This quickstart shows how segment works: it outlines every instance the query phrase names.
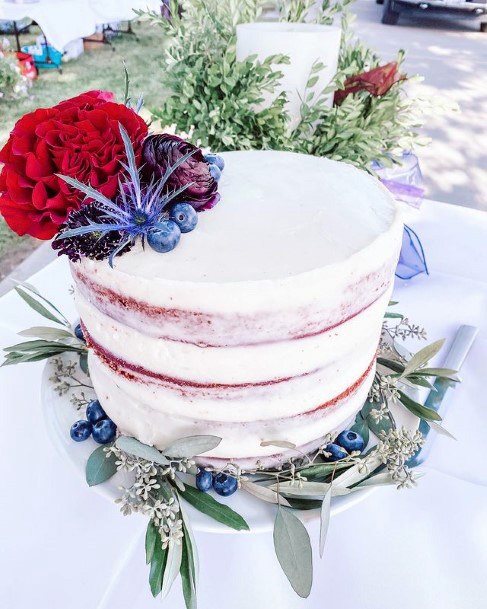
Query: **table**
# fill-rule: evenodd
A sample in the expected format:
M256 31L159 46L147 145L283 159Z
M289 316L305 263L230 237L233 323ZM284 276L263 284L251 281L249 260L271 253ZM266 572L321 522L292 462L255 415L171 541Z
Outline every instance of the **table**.
M438 436L426 465L427 474L415 490L398 492L392 488L379 489L358 506L332 518L323 561L315 560L315 585L308 601L295 598L273 555L272 534L218 535L196 532L201 561L199 609L322 609L325 605L349 609L432 609L478 609L487 599L487 471L484 446L487 435L487 400L485 396L485 363L487 359L487 213L426 200L420 212L406 208L406 220L421 235L432 276L397 282L395 293L400 309L416 323L426 325L430 340L445 336L449 341L461 323L477 325L481 330L461 374L464 383L446 396L450 406L443 424L458 438L457 442ZM0 606L10 609L44 608L59 609L148 609L162 606L149 595L143 549L143 533L147 522L141 517L121 518L116 507L87 486L49 442L39 403L39 386L43 363L0 369L0 478L3 492L0 507ZM70 282L65 259L58 259L30 280L74 319L76 314L68 289ZM15 332L38 323L38 318L11 293L0 299L0 347L14 343ZM162 608L183 609L182 598L178 581ZM316 523L309 528L316 549Z
M0 0L0 20L18 21L25 18L29 18L37 23L50 43L57 49L61 51L70 41L92 35L95 31L98 25L112 22L132 20L135 16L133 9L147 10L145 9L157 10L160 6L160 0L39 0L39 2L26 4L16 4Z

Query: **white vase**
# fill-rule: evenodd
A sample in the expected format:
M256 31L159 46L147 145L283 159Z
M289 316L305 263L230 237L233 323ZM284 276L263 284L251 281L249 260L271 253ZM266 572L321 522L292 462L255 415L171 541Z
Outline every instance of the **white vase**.
M280 91L285 91L288 98L287 110L290 115L290 129L294 128L300 120L300 107L313 64L318 61L326 66L317 74L318 80L312 89L316 95L327 86L336 74L340 47L341 29L334 26L304 23L270 22L243 23L237 26L237 60L242 61L250 55L257 55L258 60L262 61L271 55L282 54L289 56L290 64L275 67L284 73L280 86L273 95L263 92L264 101L262 107L269 106ZM331 107L333 100L333 96L329 94L327 102Z

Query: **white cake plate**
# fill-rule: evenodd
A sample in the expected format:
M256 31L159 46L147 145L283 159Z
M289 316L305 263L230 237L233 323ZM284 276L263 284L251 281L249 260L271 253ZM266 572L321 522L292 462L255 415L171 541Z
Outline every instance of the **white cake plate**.
M77 410L70 400L73 392L59 396L54 389L54 383L50 380L54 371L54 365L50 360L45 367L42 378L41 398L48 432L56 448L63 458L67 458L75 468L85 484L85 466L90 455L99 445L91 438L83 442L74 442L70 437L70 427L77 420L84 418L84 409ZM275 506L257 499L245 492L241 491L226 499L214 494L215 498L227 504L244 517L252 532L264 532L272 530L275 516ZM194 530L210 533L228 534L237 532L213 520L190 506L186 506ZM375 489L372 488L332 498L331 515L336 515L360 503ZM124 484L124 475L122 471L104 483L93 487L94 491L113 501L122 494L119 487ZM303 521L308 522L319 518L319 510L304 510L299 512ZM92 400L95 396L93 390L82 388L86 397ZM76 377L87 383L90 379L77 369ZM65 361L69 360L69 356L62 356Z

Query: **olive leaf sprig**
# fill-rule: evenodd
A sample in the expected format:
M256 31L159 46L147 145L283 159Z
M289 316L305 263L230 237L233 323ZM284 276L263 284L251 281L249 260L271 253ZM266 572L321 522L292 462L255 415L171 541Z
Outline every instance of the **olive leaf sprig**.
M87 369L87 348L84 342L77 338L70 323L55 305L41 295L33 285L26 283L19 283L15 287L15 291L27 304L31 308L44 318L55 324L59 327L47 326L36 326L20 332L19 336L35 338L33 340L29 340L4 348L5 358L1 365L4 366L28 362L33 362L51 358L66 352L70 352L80 355L80 365L85 373Z

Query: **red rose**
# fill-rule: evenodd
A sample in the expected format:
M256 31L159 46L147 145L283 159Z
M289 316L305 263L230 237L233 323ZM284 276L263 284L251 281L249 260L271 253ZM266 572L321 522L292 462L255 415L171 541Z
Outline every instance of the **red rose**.
M84 195L66 184L56 173L66 175L85 183L89 183L108 198L113 198L117 192L119 175L123 169L119 161L127 162L119 125L123 125L133 144L136 155L140 159L142 144L147 132L147 125L134 111L114 102L112 92L91 91L64 101L49 109L39 109L26 115L17 122L8 141L0 153L0 163L5 163L0 175L0 211L11 228L20 235L28 234L41 239L49 239L54 236L71 211L79 209L83 203Z
M345 89L335 91L334 104L339 106L347 96L354 93L362 91L366 91L375 96L381 96L388 92L393 85L398 82L406 79L406 75L401 75L398 71L398 66L397 62L392 62L378 67L372 70L350 77L345 80Z

